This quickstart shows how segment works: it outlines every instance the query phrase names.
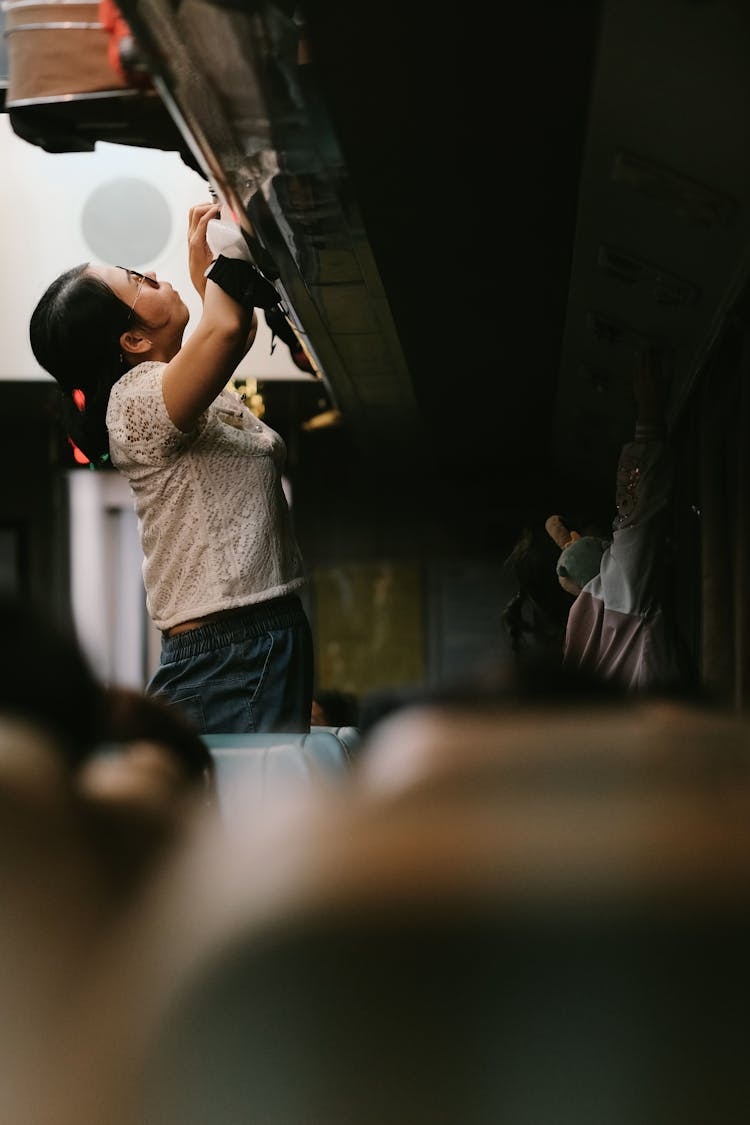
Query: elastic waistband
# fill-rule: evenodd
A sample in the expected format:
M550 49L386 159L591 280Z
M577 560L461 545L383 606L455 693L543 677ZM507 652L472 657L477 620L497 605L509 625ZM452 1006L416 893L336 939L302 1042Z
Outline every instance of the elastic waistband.
M284 628L296 625L307 620L299 595L291 594L239 608L236 612L230 613L218 620L208 622L188 631L171 636L162 635L162 658L167 659L182 659L245 639L259 637L270 629Z

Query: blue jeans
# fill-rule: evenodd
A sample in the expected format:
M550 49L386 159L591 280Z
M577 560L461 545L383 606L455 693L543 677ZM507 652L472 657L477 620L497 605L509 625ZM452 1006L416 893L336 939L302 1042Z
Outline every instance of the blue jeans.
M311 630L300 599L295 594L248 606L221 619L170 637L163 635L160 664L145 690L180 711L202 733L303 732L309 731L313 684L313 651Z

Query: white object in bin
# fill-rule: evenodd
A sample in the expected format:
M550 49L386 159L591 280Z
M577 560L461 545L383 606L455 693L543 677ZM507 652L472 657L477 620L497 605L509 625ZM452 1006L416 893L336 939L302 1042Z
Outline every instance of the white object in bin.
M239 226L225 220L215 218L208 221L206 232L206 238L209 246L215 258L221 254L225 257L244 260L253 265L253 261L250 251Z

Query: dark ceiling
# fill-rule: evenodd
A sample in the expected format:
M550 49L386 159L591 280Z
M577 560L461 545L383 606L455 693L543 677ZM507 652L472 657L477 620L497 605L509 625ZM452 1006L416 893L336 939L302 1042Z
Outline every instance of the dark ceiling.
M493 471L529 472L549 446L560 348L564 323L596 24L597 4L545 5L543 17L536 5L509 5L498 23L483 18L482 9L470 4L438 15L434 6L391 3L369 7L323 2L312 5L309 22L322 87L345 157L407 361L420 412L435 455L453 465L466 457Z

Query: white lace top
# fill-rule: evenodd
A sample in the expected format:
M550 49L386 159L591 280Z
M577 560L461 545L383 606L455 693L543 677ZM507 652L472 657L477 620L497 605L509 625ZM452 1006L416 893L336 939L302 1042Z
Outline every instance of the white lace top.
M188 435L181 432L168 417L162 394L163 363L145 362L132 369L113 386L106 415L112 464L128 478L133 494L144 558L143 573L148 611L160 630L201 616L262 601L298 590L304 583L303 567L281 481L286 449L282 438L254 415L234 392L223 390Z

